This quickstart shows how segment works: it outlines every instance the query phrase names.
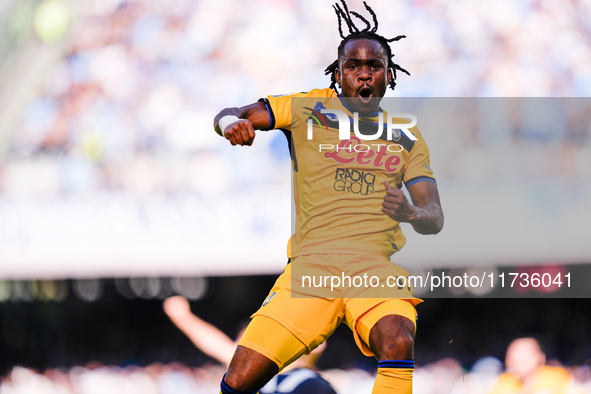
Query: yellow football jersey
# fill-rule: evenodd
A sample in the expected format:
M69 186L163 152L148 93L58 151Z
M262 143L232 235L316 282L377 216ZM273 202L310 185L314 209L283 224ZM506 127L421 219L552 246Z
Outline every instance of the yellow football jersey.
M404 183L407 187L418 181L435 181L429 162L429 151L416 125L390 139L386 135L388 114L384 112L358 118L332 89L317 89L309 92L278 96L269 96L263 100L267 105L271 120L271 129L281 129L290 141L290 152L292 160L294 201L296 206L295 231L290 240L289 257L317 253L343 253L390 256L403 247L406 241L398 223L382 213L382 203L386 192L385 181L400 189ZM330 110L337 110L347 115L349 123L349 139L339 140L339 118ZM380 137L374 139L360 138L355 134L355 130L366 136L375 134ZM393 118L392 122L396 124L408 124L409 120ZM377 133L380 116L383 122L381 135Z

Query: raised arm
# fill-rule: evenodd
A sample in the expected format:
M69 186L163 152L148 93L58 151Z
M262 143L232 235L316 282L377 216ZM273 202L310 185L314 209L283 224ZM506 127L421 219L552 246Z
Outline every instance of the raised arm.
M255 135L255 130L264 130L269 128L271 122L268 111L264 102L260 101L240 108L225 108L216 115L214 119L214 128L217 133L229 140L232 145L252 145ZM225 126L225 130L221 130L221 126Z
M178 296L174 296L165 300L163 306L165 312L171 320L194 344L198 348L204 353L217 360L222 364L229 365L234 352L236 348L236 343L214 326L202 320L191 312L188 301L184 297Z
M405 222L410 223L417 232L421 234L437 234L443 227L444 219L437 187L435 183L427 181L416 182L408 188L413 204L410 203L402 191L392 186L386 181L385 184L387 190L387 194L384 198L382 212L398 222Z

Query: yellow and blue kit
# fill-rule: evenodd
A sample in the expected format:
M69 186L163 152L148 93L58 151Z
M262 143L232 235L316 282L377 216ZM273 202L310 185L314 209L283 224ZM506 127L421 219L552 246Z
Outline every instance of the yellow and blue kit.
M416 324L415 305L423 301L413 297L411 286L388 289L387 296L377 295L369 289L356 289L341 296L315 296L302 290L302 278L294 273L300 267L313 267L333 273L343 272L343 276L366 272L384 272L396 276L409 276L405 270L390 262L390 257L404 246L406 240L398 223L381 211L386 189L384 182L399 188L422 181L435 182L430 165L428 148L416 125L398 132L393 140L388 138L386 119L390 116L386 113L356 115L333 89L317 89L309 92L263 98L269 114L271 129L280 129L288 137L292 162L295 211L295 230L287 248L291 261L276 282L260 309L256 312L239 345L255 350L275 362L280 370L304 353L308 353L329 337L342 321L349 326L361 351L368 356L374 355L369 346L370 329L384 316L401 315ZM378 373L386 383L393 375L406 388L410 387L414 365L412 360L380 361ZM350 131L348 139L339 139L339 119L331 109L348 115ZM380 124L384 132L375 139L360 138L354 131L356 123L362 135L374 134ZM408 124L408 119L391 119L396 124Z

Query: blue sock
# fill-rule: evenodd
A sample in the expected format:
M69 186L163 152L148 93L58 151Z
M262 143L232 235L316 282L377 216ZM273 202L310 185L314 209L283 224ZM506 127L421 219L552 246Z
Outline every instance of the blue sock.
M415 367L414 360L385 360L383 361L379 361L378 364L378 368L402 368L400 369L414 368Z

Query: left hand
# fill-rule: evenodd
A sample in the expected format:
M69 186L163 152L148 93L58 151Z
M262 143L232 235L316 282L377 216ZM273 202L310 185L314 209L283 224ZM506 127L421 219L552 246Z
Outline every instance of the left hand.
M392 186L386 180L384 184L388 193L384 197L382 205L382 212L387 215L392 219L399 222L411 222L417 215L418 208L417 208L409 202L404 193L399 189Z

